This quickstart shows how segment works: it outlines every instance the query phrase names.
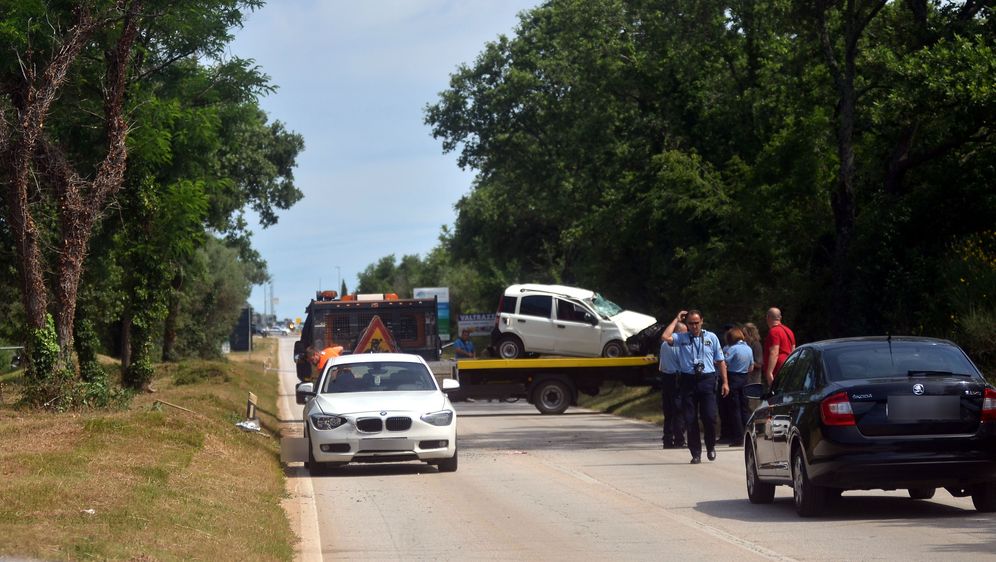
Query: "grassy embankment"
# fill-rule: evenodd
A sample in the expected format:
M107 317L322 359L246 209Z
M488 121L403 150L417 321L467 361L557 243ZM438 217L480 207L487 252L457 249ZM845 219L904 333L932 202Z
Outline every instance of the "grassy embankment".
M607 383L602 386L600 393L596 396L589 396L582 393L579 397L579 405L593 410L611 413L616 415L644 420L657 424L662 424L663 420L661 405L660 391L647 387L630 387L617 383Z
M274 341L263 340L252 356L232 354L229 361L199 361L160 366L154 385L156 392L137 396L126 410L58 414L16 409L18 379L7 376L0 386L0 555L43 559L228 560L291 560L295 538L279 501L285 493L279 450L275 372L264 372L262 360L275 357ZM243 432L233 424L244 419L248 391L258 395L262 433Z

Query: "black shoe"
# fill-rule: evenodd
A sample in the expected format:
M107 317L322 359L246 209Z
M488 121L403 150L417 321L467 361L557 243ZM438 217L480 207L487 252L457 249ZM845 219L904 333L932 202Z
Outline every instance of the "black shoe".
M690 462L690 464L699 464L701 463L701 459L700 456L693 456Z
M707 457L709 461L715 461L717 456L717 455L715 450L709 450L711 451L707 451Z
M674 448L676 448L681 449L686 447L686 444L683 442L679 442L681 443L676 442L675 444L674 442Z
M670 442L662 442L662 448L665 449L671 449L675 448L675 444Z

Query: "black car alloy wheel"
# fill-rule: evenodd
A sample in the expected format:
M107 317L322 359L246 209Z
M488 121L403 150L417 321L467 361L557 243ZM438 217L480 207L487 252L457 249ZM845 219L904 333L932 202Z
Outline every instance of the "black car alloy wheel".
M775 485L773 484L762 482L759 478L756 465L756 460L752 444L748 441L745 451L746 477L748 496L750 503L761 504L772 503L775 492Z

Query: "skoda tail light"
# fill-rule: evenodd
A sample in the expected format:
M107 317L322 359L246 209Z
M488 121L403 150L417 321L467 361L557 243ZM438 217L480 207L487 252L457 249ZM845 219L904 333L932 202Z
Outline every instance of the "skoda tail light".
M828 397L821 402L820 409L822 422L828 426L852 426L856 424L852 408L848 396L846 392L839 392Z
M984 397L981 414L981 421L986 422L996 422L996 390L987 387L984 392Z

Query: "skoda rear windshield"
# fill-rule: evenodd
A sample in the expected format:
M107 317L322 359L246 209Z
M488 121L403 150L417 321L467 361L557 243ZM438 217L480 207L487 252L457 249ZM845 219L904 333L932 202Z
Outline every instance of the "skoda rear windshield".
M961 350L954 346L939 342L878 341L874 342L864 342L827 349L823 352L828 378L835 381L882 378L922 376L944 376L949 375L976 378L981 377L978 370Z
M595 292L591 299L585 299L598 313L600 315L606 318L610 318L624 311L623 309L611 301L596 293Z

